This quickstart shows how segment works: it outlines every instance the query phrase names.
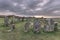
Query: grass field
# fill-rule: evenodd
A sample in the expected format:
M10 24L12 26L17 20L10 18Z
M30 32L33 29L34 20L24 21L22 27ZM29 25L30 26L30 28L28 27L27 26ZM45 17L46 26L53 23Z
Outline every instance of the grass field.
M4 21L1 17L0 20L0 40L60 40L60 30L59 30L56 32L48 33L42 32L38 34L33 33L31 29L30 28L30 32L26 33L24 31L24 26L25 22L22 22L16 23L16 29L14 31L10 32L6 31L10 28L8 27L4 27L3 24ZM58 26L59 28L60 24L60 22ZM58 21L59 20L55 20L59 22L60 20Z

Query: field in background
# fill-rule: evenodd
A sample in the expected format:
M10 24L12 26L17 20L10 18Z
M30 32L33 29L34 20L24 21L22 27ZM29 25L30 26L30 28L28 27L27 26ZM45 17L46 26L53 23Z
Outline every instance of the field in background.
M6 31L10 28L8 27L4 27L3 25L4 21L3 18L0 18L0 40L60 40L60 30L56 31L58 32L46 33L42 32L39 34L34 34L31 29L33 28L30 28L30 32L26 33L24 31L24 25L26 21L22 22L16 23L16 29L14 31L10 32ZM55 22L56 20L59 24L58 23L58 28L60 28L60 19L55 19Z

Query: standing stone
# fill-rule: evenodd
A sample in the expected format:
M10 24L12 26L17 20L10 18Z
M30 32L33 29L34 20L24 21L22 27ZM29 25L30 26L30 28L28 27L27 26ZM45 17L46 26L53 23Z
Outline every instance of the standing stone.
M13 21L11 21L10 26L12 32L15 28L15 25Z
M24 17L22 17L22 23L24 21Z
M20 17L17 18L19 23L20 20Z
M12 32L15 28L15 24L11 24L11 30Z
M11 22L15 23L16 19L15 15L14 17L13 15L12 18Z
M55 31L54 30L54 23L53 19L49 18L46 19L47 23L47 24L44 25L44 31L49 32Z
M5 15L4 21L4 25L7 26L9 25L9 18L6 16Z
M58 27L58 23L56 22L54 22L54 31L57 31L58 30L57 25Z
M46 32L51 31L49 29L49 25L44 25L44 31Z
M20 17L16 17L15 19L17 20L14 21L19 22L20 22Z
M15 24L10 24L10 30L7 31L13 31L15 28Z
M24 26L24 27L25 30L23 31L28 32L29 30L30 22L26 22Z
M22 17L20 17L20 21L22 22Z
M39 18L35 18L33 26L34 30L35 33L39 33L40 32L40 28L41 26Z

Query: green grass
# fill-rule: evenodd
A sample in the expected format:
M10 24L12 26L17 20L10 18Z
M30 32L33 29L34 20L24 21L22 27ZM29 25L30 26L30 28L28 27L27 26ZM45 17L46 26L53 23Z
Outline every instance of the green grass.
M42 32L38 34L33 33L31 29L30 30L29 32L25 33L24 30L24 26L25 22L22 22L16 23L16 29L14 31L10 32L6 31L10 28L8 27L4 27L3 24L3 18L0 18L0 40L60 40L60 30L59 30L56 32L48 33ZM58 26L59 28L60 24L60 22Z

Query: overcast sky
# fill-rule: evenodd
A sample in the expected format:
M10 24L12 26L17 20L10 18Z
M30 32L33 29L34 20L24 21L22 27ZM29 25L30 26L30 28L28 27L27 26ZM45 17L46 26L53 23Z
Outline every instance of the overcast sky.
M6 12L4 11L14 12L18 14L31 15L47 15L56 16L60 16L60 0L0 0L0 12Z

